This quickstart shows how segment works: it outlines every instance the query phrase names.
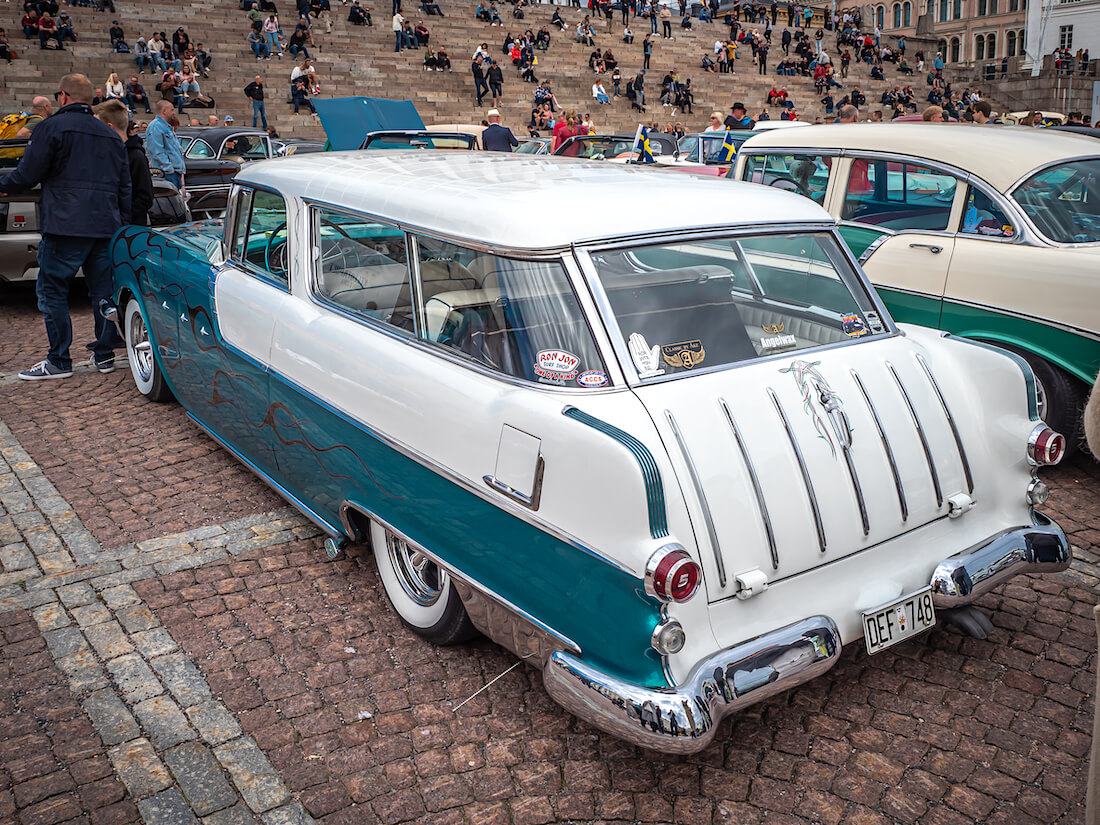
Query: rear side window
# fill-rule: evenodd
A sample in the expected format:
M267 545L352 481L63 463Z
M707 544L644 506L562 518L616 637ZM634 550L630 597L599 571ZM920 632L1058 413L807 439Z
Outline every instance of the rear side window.
M800 194L822 205L827 189L832 159L812 154L805 155L753 155L748 157L743 178L747 181L763 184Z
M986 237L1008 238L1016 236L1016 230L999 206L988 196L974 187L969 187L967 198L960 220L959 232Z
M507 258L420 235L417 239L422 307L421 338L502 374L546 385L591 388L608 385L607 373L561 262Z
M944 231L948 229L958 179L950 174L919 165L897 161L853 159L849 174L842 217L896 231Z

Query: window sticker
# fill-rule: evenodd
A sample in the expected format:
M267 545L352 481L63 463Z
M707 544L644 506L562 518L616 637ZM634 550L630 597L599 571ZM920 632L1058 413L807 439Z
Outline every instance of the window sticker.
M655 346L651 348L642 334L635 332L630 335L628 343L631 356L640 378L647 378L664 374L664 370L659 367L660 347Z
M883 332L885 328L880 317L876 311L868 311L864 313L868 325L872 333L879 333Z
M769 335L766 337L761 337L759 340L762 351L775 351L782 350L797 346L797 340L795 336L790 334L784 334L785 326L783 322L767 324L761 325L762 330Z
M863 320L856 314L850 314L841 316L843 332L850 337L857 337L868 334L869 330Z
M706 353L700 340L689 341L663 345L661 351L665 363L673 367L680 367L690 370L704 361Z
M609 383L608 376L604 372L597 370L587 370L579 374L576 380L578 385L588 388L593 388L605 386Z
M557 349L540 350L536 356L535 374L541 379L554 384L562 384L577 377L580 361L578 357L566 351Z

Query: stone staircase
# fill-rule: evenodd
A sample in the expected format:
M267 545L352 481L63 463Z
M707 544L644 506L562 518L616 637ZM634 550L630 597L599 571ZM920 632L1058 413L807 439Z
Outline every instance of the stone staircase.
M87 74L95 86L102 86L111 71L126 80L135 72L132 56L112 52L107 31L113 19L120 20L131 48L138 37L185 26L193 42L203 42L213 58L211 78L200 81L203 92L216 98L216 110L195 110L187 117L232 114L238 123L251 124L251 107L241 90L258 73L265 79L268 121L285 137L323 137L319 120L309 114L294 115L287 102L292 58L257 61L247 46L248 20L232 0L117 0L117 15L81 7L66 7L75 22L79 41L66 43L67 51L39 50L37 40L22 40L21 2L0 2L0 20L20 58L0 74L0 114L26 109L35 94L51 95L61 75L75 70ZM390 6L373 5L374 27L356 27L346 22L346 8L335 1L332 33L326 35L323 25L314 27L315 48L311 49L323 97L359 95L412 100L426 123L480 123L491 100L476 109L469 61L478 44L486 42L493 57L500 56L505 34L548 25L554 6L539 4L528 7L525 20L512 20L508 3L499 4L506 26L493 28L474 18L475 2L440 0L447 17L422 16L411 0L405 0L405 14L414 22L421 16L431 31L432 45L445 44L454 66L453 73L428 72L422 67L423 49L394 53ZM692 31L680 30L675 20L672 40L655 37L651 69L647 74L647 122L682 122L687 131L703 130L713 109L727 113L733 100L744 100L754 118L764 107L767 91L774 85L785 85L803 120L824 115L809 79L757 74L749 48L740 48L734 74L703 73L699 62L728 31L721 23L695 23ZM590 97L594 76L586 66L591 47L575 42L573 33L585 10L560 7L571 29L561 34L553 26L550 50L538 53L537 77L552 80L558 103L590 114L600 131L634 131L640 118L624 96L603 107ZM648 28L648 20L631 21L637 39L632 46L621 42L622 21L617 12L610 36L603 20L596 22L596 46L614 50L625 81L642 67L641 40ZM502 121L524 136L535 85L521 82L518 71L506 62ZM692 78L696 102L691 116L663 108L657 100L661 77L674 66L682 78ZM876 109L884 82L871 80L866 66L854 64L845 89L858 84L869 98L864 114ZM773 67L782 54L778 44L786 14L781 11L769 62ZM284 30L289 34L294 18L288 0L279 0ZM148 73L140 78L153 100L156 78ZM886 84L903 83L903 77L888 66ZM910 80L921 99L926 88L922 77ZM771 117L778 119L781 109L772 107ZM612 93L610 79L604 76L605 88Z

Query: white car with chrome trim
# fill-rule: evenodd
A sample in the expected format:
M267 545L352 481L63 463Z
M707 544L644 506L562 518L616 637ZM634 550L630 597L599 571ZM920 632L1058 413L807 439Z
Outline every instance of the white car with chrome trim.
M127 227L115 238L116 307L138 389L152 400L179 399L193 420L329 533L330 556L350 541L370 541L388 597L406 625L438 644L461 641L478 629L540 669L549 694L571 712L630 742L682 754L706 747L723 716L828 671L848 643L876 652L948 620L979 636L992 626L970 603L1012 575L1065 568L1069 547L1059 526L1033 509L1046 497L1035 468L1058 460L1065 440L1038 421L1031 370L1018 358L928 330L897 327L845 248L829 215L808 200L767 188L601 163L487 153L350 152L250 164L237 176L224 232L212 221L174 232ZM532 202L540 203L540 221L523 220ZM599 221L576 204L600 203Z

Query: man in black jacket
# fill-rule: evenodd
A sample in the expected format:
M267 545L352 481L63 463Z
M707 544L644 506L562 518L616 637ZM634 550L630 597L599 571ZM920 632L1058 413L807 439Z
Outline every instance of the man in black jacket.
M131 224L142 226L148 225L148 213L153 204L154 199L153 184L148 159L144 151L142 139L137 133L136 126L130 119L128 110L121 101L116 99L107 101L94 108L96 116L110 127L125 144L132 190L131 203Z
M131 184L125 148L115 133L94 115L90 103L94 92L86 75L72 74L62 77L55 96L60 108L37 127L17 168L0 178L0 193L20 193L41 184L41 239L38 249L39 274L36 287L39 308L43 312L50 348L46 359L19 374L22 380L36 380L71 377L72 365L69 350L73 337L68 302L71 282L81 268L93 306L96 340L92 362L101 373L114 370L114 328L100 313L100 300L111 297L113 284L109 245L112 234L130 220Z
M257 118L262 119L262 124L265 131L268 127L264 98L264 92L262 78L257 75L252 83L248 84L244 89L244 93L251 100L253 108L253 128L257 128Z

